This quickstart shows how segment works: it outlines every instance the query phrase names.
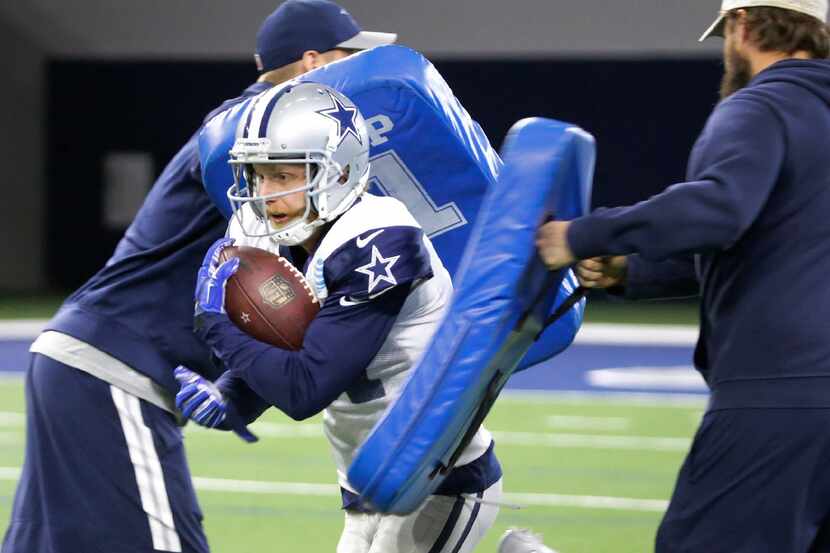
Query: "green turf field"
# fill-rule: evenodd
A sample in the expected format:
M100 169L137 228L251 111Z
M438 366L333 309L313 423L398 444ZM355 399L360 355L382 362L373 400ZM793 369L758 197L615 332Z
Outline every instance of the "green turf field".
M60 294L27 295L9 294L0 294L0 319L38 319L49 318L55 311L62 301L64 296Z
M500 398L486 423L494 433L505 474L506 500L525 505L521 510L502 509L496 525L476 551L494 552L498 537L508 526L527 526L543 533L547 542L564 553L631 552L651 551L654 532L675 476L704 405L650 405L560 396L512 396ZM249 445L226 433L188 427L186 440L190 463L205 516L205 525L213 551L238 553L272 551L333 552L342 523L332 461L317 418L298 424L272 411L253 427L261 436L259 444ZM22 382L18 379L0 379L0 530L7 524L15 482L14 469L22 463L24 439Z

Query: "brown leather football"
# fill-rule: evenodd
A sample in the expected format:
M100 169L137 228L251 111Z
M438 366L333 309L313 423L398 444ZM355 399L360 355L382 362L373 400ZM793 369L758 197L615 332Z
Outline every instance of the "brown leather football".
M319 302L302 275L287 259L258 248L230 246L223 249L220 262L236 256L240 259L239 269L229 279L226 286L225 307L230 319L242 330L258 340L284 349L297 350L301 348L305 332L319 310Z

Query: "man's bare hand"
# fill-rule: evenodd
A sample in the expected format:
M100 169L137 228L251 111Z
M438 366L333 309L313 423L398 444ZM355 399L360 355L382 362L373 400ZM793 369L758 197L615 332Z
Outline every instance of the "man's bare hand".
M569 222L561 221L551 221L541 226L537 232L536 243L539 256L545 265L551 270L556 270L573 264L576 260L567 242L567 230L570 224Z
M583 260L579 262L575 270L579 283L586 288L606 288L624 285L627 277L627 260L626 256L608 256L604 257L597 257Z

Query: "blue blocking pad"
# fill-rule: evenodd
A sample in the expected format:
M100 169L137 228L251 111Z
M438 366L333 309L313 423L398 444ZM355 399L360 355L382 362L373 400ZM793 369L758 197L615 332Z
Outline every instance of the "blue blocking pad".
M391 45L364 51L317 69L281 86L290 86L291 82L316 82L328 85L344 93L358 106L367 122L370 138L371 177L369 192L393 196L404 202L431 239L451 275L455 275L486 193L494 185L502 162L481 129L455 97L447 84L431 63L419 53L401 46ZM203 179L208 194L227 218L232 212L225 193L234 180L227 161L241 114L252 98L213 118L200 134L199 143Z
M361 496L381 512L404 514L412 511L440 485L469 436L473 434L512 372L521 366L525 354L534 354L533 344L555 303L564 299L562 282L567 271L548 272L537 256L534 240L538 226L550 218L568 219L587 213L593 173L595 147L593 137L575 126L548 119L534 118L517 122L508 135L502 151L505 164L498 179L486 196L455 279L456 289L451 308L399 397L363 444L348 471L349 481ZM546 346L536 351L537 358L563 349L571 342L581 320L581 306L577 305L561 320L541 333Z
M225 218L229 220L234 212L226 193L234 182L232 170L229 164L229 153L235 142L237 128L241 117L255 95L213 116L203 127L199 134L198 141L199 154L203 185L209 197Z
M595 142L592 135L575 126L568 126L568 132L576 135L570 144L569 166L563 170L571 172L570 180L571 184L564 186L556 193L563 195L556 200L555 219L570 220L589 213L596 154ZM583 300L559 319L545 329L521 360L514 372L519 372L553 357L561 352L572 343L582 323L586 301ZM572 273L567 273L561 281L558 292L551 312L560 306L579 284Z

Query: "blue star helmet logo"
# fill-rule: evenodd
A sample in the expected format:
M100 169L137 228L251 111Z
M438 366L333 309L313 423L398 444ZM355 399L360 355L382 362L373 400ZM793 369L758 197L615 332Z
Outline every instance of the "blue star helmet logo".
M326 109L316 111L321 115L330 119L337 123L338 145L350 134L355 137L359 144L363 144L356 127L357 108L345 106L340 100L329 92L329 96L333 103L333 107Z

